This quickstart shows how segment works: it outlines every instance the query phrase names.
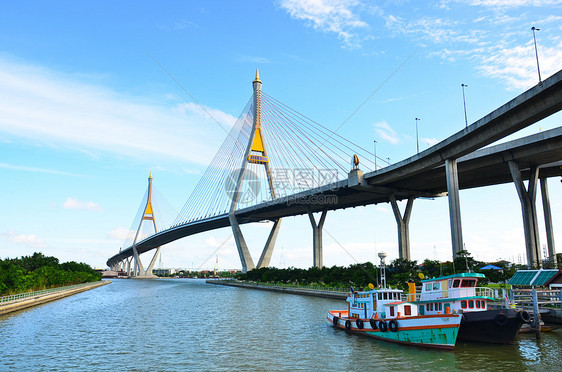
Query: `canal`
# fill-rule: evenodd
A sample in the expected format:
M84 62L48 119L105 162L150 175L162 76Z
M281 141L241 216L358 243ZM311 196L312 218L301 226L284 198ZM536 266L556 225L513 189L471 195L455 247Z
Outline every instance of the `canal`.
M111 284L51 303L0 317L0 370L36 371L151 370L162 371L185 370L319 370L342 371L397 370L427 371L446 370L479 370L512 371L530 370L559 371L562 363L562 330L542 334L542 340L535 340L534 334L521 334L514 345L458 344L453 352L425 349L392 344L347 334L330 326L326 320L328 309L345 309L347 304L343 301L205 284L203 280L161 279L157 280L114 280Z

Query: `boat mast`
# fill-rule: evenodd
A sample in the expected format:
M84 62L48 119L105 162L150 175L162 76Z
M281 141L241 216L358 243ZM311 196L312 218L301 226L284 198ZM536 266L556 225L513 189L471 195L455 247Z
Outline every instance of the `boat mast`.
M385 259L387 256L388 255L384 252L379 252L378 255L380 259L380 263L381 279L381 288L386 288L385 268Z

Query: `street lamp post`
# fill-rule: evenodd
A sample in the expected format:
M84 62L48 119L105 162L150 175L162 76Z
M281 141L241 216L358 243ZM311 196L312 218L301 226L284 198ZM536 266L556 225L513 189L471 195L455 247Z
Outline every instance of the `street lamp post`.
M465 123L466 127L468 126L467 115L466 107L465 94L464 88L469 86L463 83L464 84L461 84L463 96L463 103L464 107Z
M374 169L376 172L377 168L377 163L376 148L377 141L375 139L374 142L374 152L375 160L374 158L375 164L375 169Z
M418 121L420 120L422 120L416 117L415 119L416 125L416 134L417 150L418 155L419 153L419 144L418 127Z
M539 78L539 84L542 84L540 72L538 55L537 46L536 42L535 31L539 31L541 29L533 27L531 27L531 29L533 31L533 35L535 51L536 57L538 74Z

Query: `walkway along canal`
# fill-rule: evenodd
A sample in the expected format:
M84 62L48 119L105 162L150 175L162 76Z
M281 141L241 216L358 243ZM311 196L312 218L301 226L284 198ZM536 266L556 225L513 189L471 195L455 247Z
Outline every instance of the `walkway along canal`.
M86 283L43 290L0 297L0 315L6 314L24 309L30 307L35 306L66 297L111 283L111 281L104 280L102 281Z

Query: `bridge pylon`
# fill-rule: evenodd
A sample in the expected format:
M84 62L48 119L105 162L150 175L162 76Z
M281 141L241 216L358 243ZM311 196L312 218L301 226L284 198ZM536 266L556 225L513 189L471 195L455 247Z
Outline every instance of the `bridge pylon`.
M152 203L152 182L153 178L151 172L148 181L148 195L146 204L144 208L143 214L138 226L132 246L134 256L133 269L131 272L130 267L130 262L128 262L128 275L132 277L141 278L154 278L156 277L152 272L156 259L161 247L157 247L156 251L147 268L145 269L140 259L140 255L137 250L136 244L144 221L152 221L155 233L159 232L158 231L155 218L154 209Z
M242 265L242 272L246 272L256 267L254 263L236 217L236 211L240 198L240 193L246 174L248 163L257 164L262 164L265 168L270 193L273 200L277 197L269 163L265 139L263 133L261 126L261 89L262 83L259 77L259 70L256 68L256 76L253 82L253 122L247 146L238 175L236 184L228 217L229 219ZM281 223L281 218L273 220L274 224L258 262L258 268L269 266L273 250Z

